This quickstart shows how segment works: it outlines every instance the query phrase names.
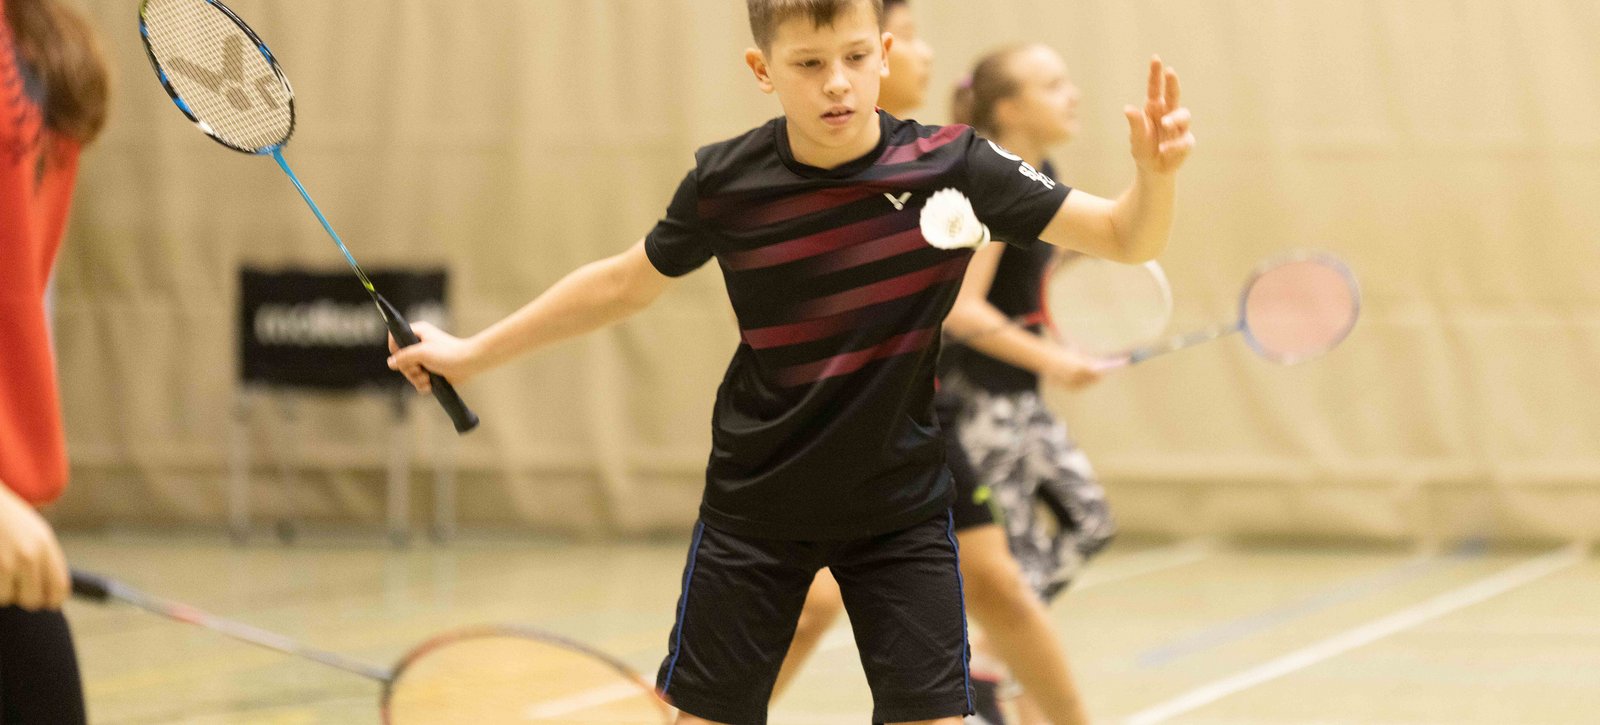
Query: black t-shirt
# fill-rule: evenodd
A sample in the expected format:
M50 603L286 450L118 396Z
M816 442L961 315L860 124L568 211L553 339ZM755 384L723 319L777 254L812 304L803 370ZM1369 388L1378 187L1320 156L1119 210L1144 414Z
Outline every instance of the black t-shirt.
M920 235L920 210L931 193L948 187L963 191L995 236L1029 248L1063 203L1068 190L962 126L933 127L894 118L879 111L882 137L874 151L834 169L810 167L794 160L782 117L736 138L702 148L662 219L646 239L646 252L657 269L669 276L684 275L716 257L741 329L741 340L719 389L713 415L713 443L700 515L709 526L745 535L802 540L850 539L892 531L928 518L949 505L952 494L932 402L941 323L955 300L971 251L934 249Z
M1009 247L1003 250L987 298L989 302L1008 318L1017 322L1031 333L1041 334L1047 316L1042 299L1043 284L1058 250L1049 244L1036 244L1025 248ZM949 343L940 359L939 372L941 376L957 375L965 381L991 393L1014 393L1038 389L1038 376L1032 371L1012 365L960 343ZM1054 178L1055 172L1051 164L1047 162L1040 169L1046 177Z

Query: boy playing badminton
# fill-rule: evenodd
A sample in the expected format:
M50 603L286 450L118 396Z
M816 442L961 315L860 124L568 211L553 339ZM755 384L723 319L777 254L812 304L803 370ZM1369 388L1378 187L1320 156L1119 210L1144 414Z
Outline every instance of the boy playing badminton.
M745 56L761 90L777 95L785 115L736 138L700 149L659 224L630 250L575 270L522 309L468 339L418 325L422 343L397 352L390 362L420 390L428 389L427 369L458 382L533 349L615 322L651 304L674 278L717 259L741 328L741 340L718 394L704 496L658 687L682 712L680 722L764 723L768 698L813 575L828 565L839 582L875 700L874 721L957 723L971 708L961 587L950 518L951 484L932 408L940 323L955 299L971 249L936 249L919 232L920 212L934 191L961 190L995 238L1025 245L1037 239L1120 261L1145 260L1162 251L1170 228L1176 172L1193 144L1174 74L1153 60L1145 108L1127 108L1138 180L1115 202L1073 192L962 126L931 127L897 119L875 109L892 37L883 32L881 0L746 0L756 44Z

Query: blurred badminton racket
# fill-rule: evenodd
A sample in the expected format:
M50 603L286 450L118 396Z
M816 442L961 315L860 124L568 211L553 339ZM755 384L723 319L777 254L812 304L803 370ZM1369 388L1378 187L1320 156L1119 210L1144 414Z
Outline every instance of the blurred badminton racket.
M1264 359L1288 366L1314 359L1334 349L1350 334L1360 316L1360 287L1351 269L1331 254L1299 251L1266 261L1253 272L1242 288L1235 320L1174 337L1158 343L1136 348L1107 364L1108 368L1122 367L1241 332L1250 349Z
M1023 319L1024 324L1040 323L1051 329L1063 343L1094 359L1117 359L1129 350L1159 340L1169 325L1173 310L1172 294L1165 272L1157 261L1140 264L1124 264L1075 253L1063 253L1041 289L1041 312Z
M461 723L467 725L509 722L643 724L657 725L671 721L671 710L640 675L617 659L586 646L552 634L511 626L488 626L455 630L430 639L409 651L391 668L384 668L304 645L287 637L213 615L183 604L164 600L102 576L76 570L72 572L73 594L95 603L121 602L179 622L196 625L253 645L310 660L383 683L379 706L383 724L394 725Z
M294 93L272 53L249 26L226 6L215 0L144 0L139 7L140 35L152 65L162 85L180 111L204 133L230 149L253 155L270 155L292 182L370 295L397 344L407 347L419 341L406 319L377 290L285 160L282 151L295 129ZM433 393L461 434L472 430L480 422L447 381L430 373Z
M1040 312L1011 319L1014 324L1047 326L1064 343L1091 358L1115 362L1130 349L1153 342L1165 332L1172 315L1172 294L1164 272L1158 263L1124 264L1064 251L1053 264L1041 291ZM920 221L923 234L930 245L943 249L977 248L989 240L989 230L979 222L968 200L956 190L948 189L935 193L924 207Z

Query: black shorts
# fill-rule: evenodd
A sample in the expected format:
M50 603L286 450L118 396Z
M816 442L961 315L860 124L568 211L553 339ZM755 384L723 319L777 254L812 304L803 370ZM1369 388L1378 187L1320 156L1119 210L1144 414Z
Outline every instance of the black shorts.
M28 612L15 607L0 607L0 723L49 723L53 725L78 725L87 721L79 671L69 627L61 612Z
M947 513L900 531L855 540L811 542L742 537L697 524L689 555L668 653L659 670L656 686L675 707L697 717L739 725L764 723L772 688L791 642L806 595L818 569L829 566L840 588L875 703L874 722L917 721L972 713L968 650L957 548L951 516Z
M997 524L1001 520L994 510L989 488L981 483L978 473L966 451L960 444L956 434L956 428L961 402L958 397L942 392L935 399L935 408L940 428L946 444L946 463L952 474L955 492L955 499L952 509L955 530L962 531L976 526Z

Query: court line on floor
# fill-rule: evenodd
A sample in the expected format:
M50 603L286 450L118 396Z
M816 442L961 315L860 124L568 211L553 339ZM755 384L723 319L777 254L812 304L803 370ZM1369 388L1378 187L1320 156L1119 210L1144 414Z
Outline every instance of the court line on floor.
M1190 691L1180 696L1138 712L1124 720L1125 725L1155 725L1232 695L1255 687L1521 587L1584 561L1587 548L1578 543L1538 556L1469 585L1452 590L1416 605L1330 637L1310 646Z
M642 689L639 684L628 682L621 682L594 688L563 698L536 703L527 708L523 715L523 720L539 720L557 718L620 701L624 699L641 697L641 693L648 692L648 688Z
M1101 568L1089 567L1080 582L1069 588L1068 593L1081 592L1164 571L1199 562L1213 555L1216 547L1207 540L1192 540L1169 546L1128 555L1124 560L1138 558L1132 563L1115 567L1107 566Z
M1068 595L1078 593L1191 564L1206 559L1215 552L1215 547L1207 541L1196 540L1127 555L1115 565L1108 564L1098 569L1092 567L1086 571L1082 581L1068 589ZM852 631L847 622L841 621L824 638L817 648L818 653L854 648L855 644Z
M1082 583L1075 587L1072 591L1081 591L1117 583L1139 577L1168 570L1203 560L1214 553L1214 547L1206 541L1189 541L1175 545L1129 555L1123 560L1134 559L1132 563L1101 569L1110 573L1092 578L1086 575ZM841 623L826 635L818 647L818 653L854 648L853 634L847 623ZM603 698L597 701L593 699L600 690L577 693L571 699L597 705L606 703ZM612 693L615 700L621 698Z
M1446 554L1414 557L1401 564L1370 572L1284 604L1209 627L1145 651L1135 658L1139 666L1145 668L1157 668L1178 659L1236 642L1287 623L1360 599L1366 596L1418 580L1442 568L1478 557L1482 552L1481 548L1461 548Z

